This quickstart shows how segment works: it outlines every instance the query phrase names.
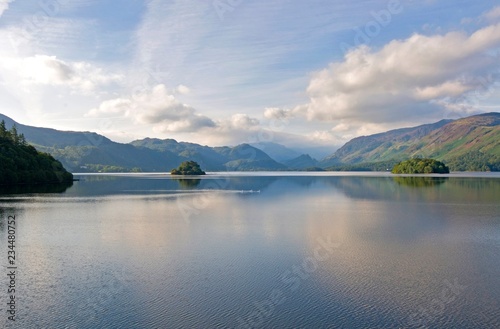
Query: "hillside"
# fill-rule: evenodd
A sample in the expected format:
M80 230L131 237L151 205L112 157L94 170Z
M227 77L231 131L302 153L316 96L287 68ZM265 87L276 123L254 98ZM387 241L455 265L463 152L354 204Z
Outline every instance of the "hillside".
M373 135L355 138L347 143L333 154L321 161L320 166L325 167L330 167L363 163L372 163L395 160L405 160L416 156L432 158L445 162L453 170L500 170L500 113L495 112L472 116L456 120L443 120L433 124L422 125L418 127L399 129Z
M63 168L60 162L54 159L51 155L38 152L34 147L27 144L23 133L18 134L16 127L7 130L3 120L0 124L0 185L39 184L62 184L71 185L73 180L73 176Z
M272 159L264 152L247 144L243 144L233 147L215 147L203 146L195 143L179 142L172 139L166 139L164 140L147 138L142 140L138 140L131 143L135 147L144 149L148 149L163 153L168 152L173 153L181 159L179 163L183 161L190 160L196 161L204 169L210 171L245 171L268 170L283 170L287 167Z
M17 123L11 119L0 114L0 120L5 120L8 129L15 124L26 140L40 151L48 153L61 162L65 168L73 172L164 172L177 167L184 161L196 161L207 171L301 170L316 167L332 170L385 170L392 167L395 163L418 156L442 161L453 171L500 171L500 113L486 113L456 120L442 120L438 122L410 128L397 129L382 133L354 138L331 155L318 162L310 156L305 154L293 157L295 151L274 143L260 143L257 148L246 143L232 147L213 147L167 139L146 138L128 144L116 143L101 135L90 132L74 132L27 126ZM259 148L267 148L278 161Z
M368 136L363 136L352 139L330 156L321 161L321 166L329 166L339 164L351 164L386 161L394 159L403 159L407 158L407 150L423 137L451 122L451 120L442 120L433 124L427 124L415 127L392 130L384 133L380 133Z
M69 170L73 172L123 172L136 171L165 172L177 167L184 161L192 160L197 162L207 171L269 170L283 170L287 167L272 159L265 153L247 144L239 145L235 147L222 147L214 148L191 143L178 142L172 139L147 139L135 141L129 144L116 143L101 135L89 132L81 132L61 131L53 129L34 127L20 124L9 118L0 114L0 120L4 119L8 128L16 124L19 132L24 134L26 140L40 151L49 153L62 163Z
M304 154L289 160L283 163L291 169L297 170L311 168L315 167L318 165L318 161L307 154Z

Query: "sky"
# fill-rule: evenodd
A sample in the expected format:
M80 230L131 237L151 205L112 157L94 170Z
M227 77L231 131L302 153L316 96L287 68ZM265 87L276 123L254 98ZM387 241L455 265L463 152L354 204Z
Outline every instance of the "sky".
M0 0L0 112L23 124L66 130L98 132L117 142L128 142L147 137L168 138L214 146L262 142L275 142L294 148L315 147L333 151L354 137L486 112L500 111L500 2L484 0L309 0L201 0L126 0L122 1L100 0Z

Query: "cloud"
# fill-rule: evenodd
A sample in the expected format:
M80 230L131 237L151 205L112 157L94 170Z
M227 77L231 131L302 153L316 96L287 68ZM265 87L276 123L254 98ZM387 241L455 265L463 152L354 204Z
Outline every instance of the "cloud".
M271 119L282 120L294 117L294 114L292 110L279 108L265 108L264 117L268 119Z
M181 84L176 87L175 92L182 95L188 94L190 93L190 89L186 86Z
M328 67L314 74L307 89L310 100L309 103L295 108L294 112L300 112L311 120L329 121L346 120L361 123L380 123L408 121L424 117L438 117L451 111L471 111L475 105L471 104L467 107L447 106L445 104L463 103L465 98L476 90L487 88L494 83L494 79L484 79L490 73L498 70L499 59L493 55L500 45L500 24L485 27L469 35L461 32L452 32L442 35L427 36L416 34L405 40L393 40L378 51L365 46L361 46L347 53L342 62L331 63ZM279 116L287 113L270 109L266 116Z
M497 6L492 9L484 14L483 17L487 19L485 20L492 21L498 21L500 18L500 6Z
M98 117L104 115L117 115L115 114L124 115L128 115L131 108L132 104L131 100L122 98L118 98L116 99L108 100L101 103L98 107L91 110L84 116L89 117Z
M233 115L228 119L219 121L219 127L223 130L249 130L259 126L260 123L258 119L252 118L246 114L242 114L238 113Z
M15 0L0 0L0 16L2 16L5 11L9 8L9 3L13 2Z
M91 64L86 62L67 62L59 59L55 56L37 55L33 56L20 58L2 58L3 71L10 71L16 75L22 85L40 85L67 86L85 93L95 90L98 86L102 86L121 81L124 77L118 74L107 73Z
M146 91L138 93L129 98L118 98L102 102L98 107L91 110L85 115L88 117L93 117L115 115L120 115L131 118L137 123L142 124L153 124L156 132L194 132L204 128L215 127L215 122L211 119L196 112L196 110L188 105L182 103L175 98L163 84L155 86L151 91Z

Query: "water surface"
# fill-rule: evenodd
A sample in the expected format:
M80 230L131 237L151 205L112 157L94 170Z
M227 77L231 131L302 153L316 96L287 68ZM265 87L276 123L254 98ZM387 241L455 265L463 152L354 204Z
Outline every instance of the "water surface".
M411 177L386 174L245 173L211 174L197 179L180 179L158 174L124 175L81 175L81 180L63 192L54 194L32 191L0 195L0 248L4 273L0 279L2 306L7 302L7 217L16 215L17 288L17 319L15 325L7 320L4 305L0 323L9 328L386 328L452 327L457 328L496 328L500 325L500 176L495 174L455 174L433 177Z

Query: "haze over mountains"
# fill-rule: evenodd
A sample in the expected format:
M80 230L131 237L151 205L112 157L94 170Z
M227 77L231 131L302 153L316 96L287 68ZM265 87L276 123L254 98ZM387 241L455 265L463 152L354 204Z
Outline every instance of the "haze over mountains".
M51 154L69 170L75 172L122 171L166 172L178 166L182 161L193 160L199 163L205 171L301 170L347 168L361 164L380 163L391 163L417 156L434 158L443 161L449 165L451 170L500 170L500 113L492 112L455 120L445 120L416 127L398 129L373 135L354 138L335 152L320 161L279 144L271 143L242 144L232 147L213 147L167 139L163 140L151 138L134 141L128 144L116 143L101 135L90 132L72 132L27 126L17 123L12 119L0 114L0 120L5 120L8 129L16 123L19 132L24 134L27 140L40 150Z

